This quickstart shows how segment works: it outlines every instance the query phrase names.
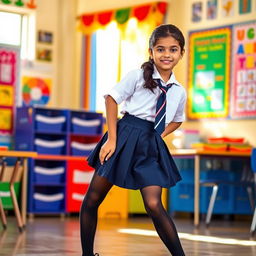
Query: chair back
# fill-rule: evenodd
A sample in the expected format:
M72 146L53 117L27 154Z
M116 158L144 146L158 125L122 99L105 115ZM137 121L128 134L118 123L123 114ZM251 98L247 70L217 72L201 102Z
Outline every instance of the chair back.
M251 168L254 173L256 173L256 148L254 148L252 149L251 158Z

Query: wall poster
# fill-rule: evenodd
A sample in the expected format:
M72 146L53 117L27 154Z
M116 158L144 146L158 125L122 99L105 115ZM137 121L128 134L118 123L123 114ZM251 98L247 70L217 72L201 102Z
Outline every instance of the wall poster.
M16 103L16 93L18 85L19 63L19 47L0 45L0 133L7 133L11 135L13 127L13 114Z
M232 76L231 99L231 103L230 114L231 118L249 118L256 117L256 53L256 21L253 22L235 25L233 27L233 34L232 61Z
M27 106L38 105L47 105L50 99L51 95L51 89L52 81L50 78L46 78L32 77L31 77L26 76L22 77L22 101L23 105Z
M189 79L188 84L189 88L188 93L188 118L193 119L206 118L227 117L228 113L229 84L230 70L230 54L231 32L231 27L226 27L222 28L218 28L213 30L208 30L193 32L190 33L189 38L189 50L190 54L189 61Z

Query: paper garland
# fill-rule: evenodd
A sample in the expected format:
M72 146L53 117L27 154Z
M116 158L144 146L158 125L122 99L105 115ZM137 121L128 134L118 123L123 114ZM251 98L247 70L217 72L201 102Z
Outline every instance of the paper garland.
M25 7L31 9L35 9L37 7L35 2L37 1L35 0L29 0L25 1L19 0L12 2L14 1L8 0L1 0L1 3L8 5L13 5L19 7Z
M107 25L112 21L115 20L119 26L125 25L130 18L136 18L139 22L143 22L147 20L153 13L156 23L161 23L163 16L166 12L167 8L167 2L157 2L154 3L127 8L125 8L114 10L110 10L98 13L84 14L79 17L79 29L85 34L90 34L94 32L94 31Z

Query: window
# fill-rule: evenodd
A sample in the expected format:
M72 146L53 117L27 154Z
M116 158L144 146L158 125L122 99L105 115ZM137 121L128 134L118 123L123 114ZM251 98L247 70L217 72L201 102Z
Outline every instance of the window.
M0 44L15 46L19 47L21 52L21 59L26 59L33 60L35 57L35 14L20 14L0 11L0 22L1 26L0 33Z
M152 29L152 24L139 24L136 18L130 18L125 30L120 29L115 21L113 21L103 29L98 29L92 39L93 50L94 54L92 54L92 63L97 63L91 67L94 78L91 81L90 109L102 112L105 112L105 104L103 96L105 92L109 91L123 76L133 69L136 69L140 67L142 63L146 61L148 57L148 38ZM96 61L93 60L94 57Z
M21 29L22 19L22 15L13 13L4 12L0 12L0 22L1 26L0 33L0 43L3 44L18 46L20 46L21 42Z

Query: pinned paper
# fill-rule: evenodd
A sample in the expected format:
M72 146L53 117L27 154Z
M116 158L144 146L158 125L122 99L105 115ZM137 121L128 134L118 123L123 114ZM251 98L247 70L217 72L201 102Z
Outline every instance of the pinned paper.
M14 103L14 94L13 90L14 92L13 86L0 85L0 106L12 106Z

